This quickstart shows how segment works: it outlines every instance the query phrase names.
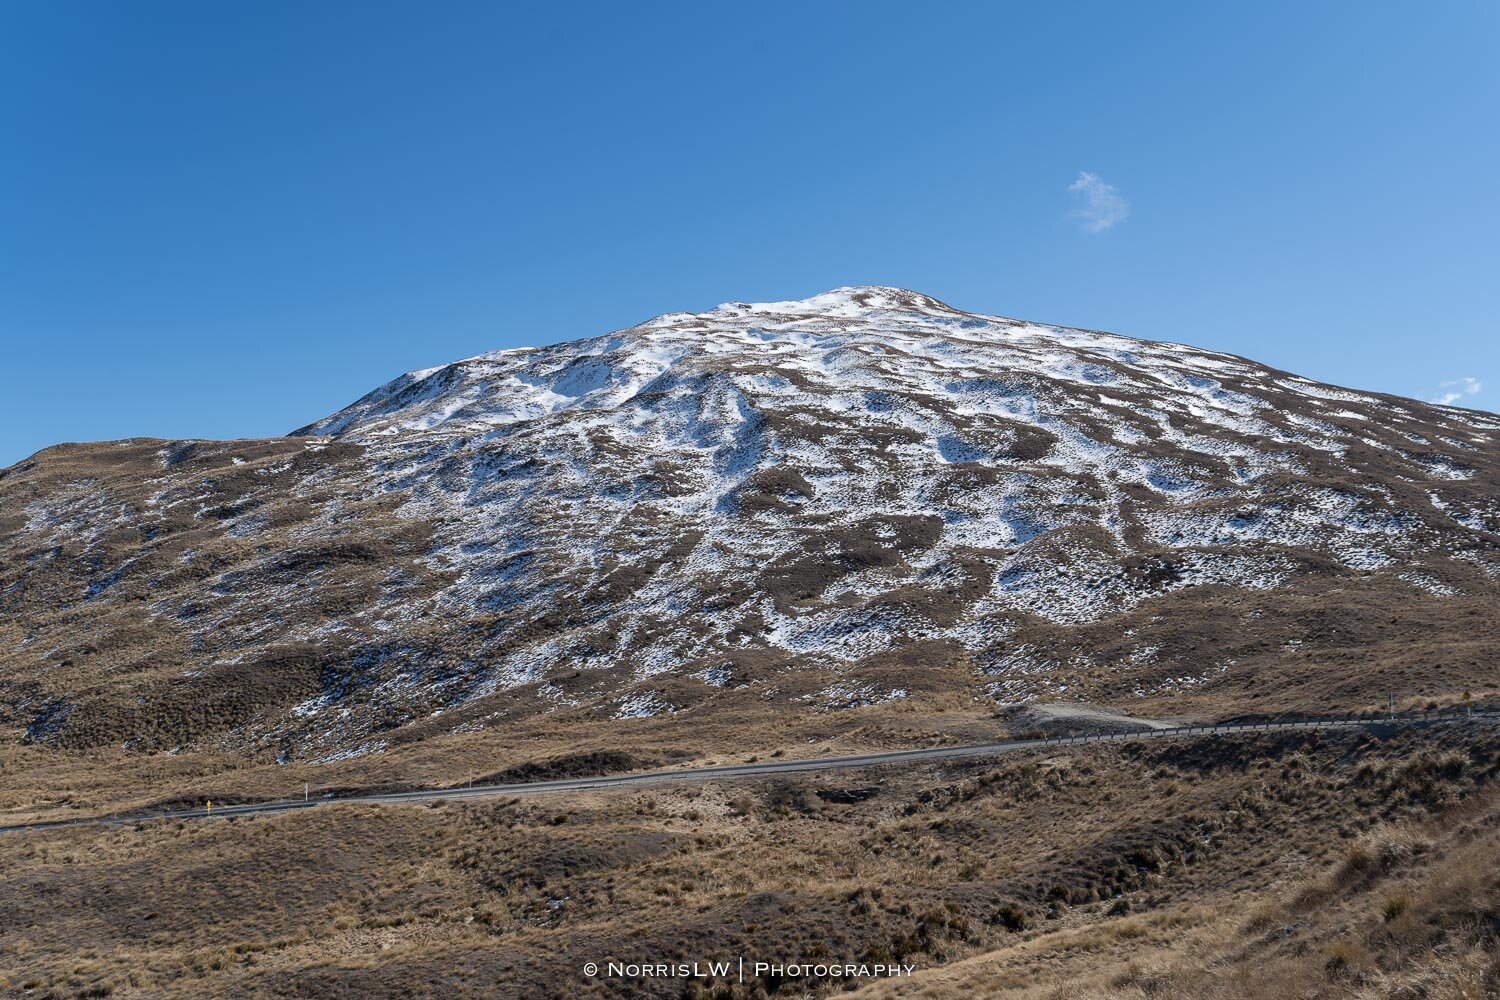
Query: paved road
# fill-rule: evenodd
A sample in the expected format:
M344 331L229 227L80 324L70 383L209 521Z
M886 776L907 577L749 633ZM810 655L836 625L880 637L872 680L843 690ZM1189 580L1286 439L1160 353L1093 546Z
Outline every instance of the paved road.
M43 821L0 826L1 833L89 824L119 824L158 819L218 818L292 811L332 803L404 803L448 799L551 794L603 788L638 787L675 782L702 782L803 772L826 771L950 758L985 757L1032 749L1090 743L1166 739L1252 732L1427 725L1439 722L1479 724L1500 723L1500 710L1483 710L1468 715L1388 720L1376 719L1332 718L1205 725L1025 740L765 762L524 783L415 790L401 792L303 800L285 800L197 809Z

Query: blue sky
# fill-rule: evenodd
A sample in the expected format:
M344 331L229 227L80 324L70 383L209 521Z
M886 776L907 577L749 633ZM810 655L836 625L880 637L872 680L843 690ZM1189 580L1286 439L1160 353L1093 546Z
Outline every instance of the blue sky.
M144 435L222 437L278 434L330 412L399 372L493 349L594 335L665 311L708 308L722 301L797 298L846 283L912 286L964 308L1189 343L1242 354L1326 381L1494 409L1500 394L1500 58L1500 7L1487 3L1101 4L634 4L1 2L0 21L0 466L54 442Z

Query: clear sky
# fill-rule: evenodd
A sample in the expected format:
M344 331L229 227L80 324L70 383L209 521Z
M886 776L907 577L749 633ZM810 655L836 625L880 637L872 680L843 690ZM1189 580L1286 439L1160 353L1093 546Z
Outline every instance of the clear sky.
M1170 340L1238 353L1326 381L1497 410L1500 382L1500 8L1495 3L648 4L0 1L0 466L56 441L145 436L231 437L281 433L326 414L400 372L494 349L597 334L665 311L706 309L722 301L796 298L846 283L912 286L963 308Z

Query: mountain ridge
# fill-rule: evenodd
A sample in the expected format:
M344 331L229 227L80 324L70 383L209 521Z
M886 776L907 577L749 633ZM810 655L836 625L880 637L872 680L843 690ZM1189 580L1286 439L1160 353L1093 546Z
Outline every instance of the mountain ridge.
M514 347L485 352L444 364L402 373L329 417L292 430L293 436L343 431L338 418L363 404L387 398L469 365L500 361L509 357L557 351L579 354L605 353L584 348L617 344L620 339L684 323L712 341L715 321L748 320L763 317L775 323L796 320L848 321L871 318L880 314L945 315L981 322L997 333L1007 328L1077 337L1090 337L1120 343L1128 342L1222 358L1244 365L1260 365L1248 357L1196 348L1178 342L1149 340L1101 331L1025 321L1006 316L966 312L921 292L890 286L862 285L838 287L803 299L758 303L731 301L702 312L669 312L605 334L574 339L542 347ZM1392 399L1405 398L1322 383L1312 383L1330 389ZM1289 372L1267 368L1276 373L1295 377Z
M378 387L335 414L291 431L292 436L340 432L343 427L327 432L329 425L338 425L338 417L368 402L387 398L462 366L540 352L567 351L577 354L603 353L583 350L586 345L607 345L619 338L679 324L690 324L711 339L713 321L765 317L774 320L856 320L880 313L944 314L982 321L996 329L1008 327L1148 345L1226 359L1237 364L1260 367L1271 372L1331 390L1393 400L1408 399L1394 394L1353 388L1301 378L1286 370L1270 368L1246 356L1197 348L1181 342L1149 340L1097 330L1026 321L1004 316L964 311L924 293L892 286L859 285L838 287L803 299L760 303L729 301L704 312L669 312L602 335L572 339L541 347L515 347L489 351L440 365L409 371ZM1482 413L1488 412L1472 408L1446 407Z
M305 759L381 751L388 741L533 718L634 719L761 712L913 711L940 704L983 712L1049 699L1136 703L1153 710L1344 708L1369 694L1361 662L1380 661L1391 680L1440 700L1485 677L1469 616L1496 592L1498 417L1318 383L1222 352L965 312L911 290L855 285L796 300L665 314L603 335L539 348L506 349L404 374L288 437L236 442L127 442L44 452L0 477L0 636L12 667L0 680L15 707L3 722L32 740L78 746L119 739L144 749L217 746ZM1419 662L1437 644L1460 665L1441 677ZM1393 630L1377 609L1394 601L1412 621ZM129 735L164 714L159 736ZM1321 657L1317 671L1296 668L1309 648Z

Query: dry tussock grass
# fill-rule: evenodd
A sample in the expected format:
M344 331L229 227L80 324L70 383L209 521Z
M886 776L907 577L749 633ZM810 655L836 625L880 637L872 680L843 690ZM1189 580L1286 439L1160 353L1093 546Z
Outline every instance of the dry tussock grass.
M1243 913L1245 900L1177 909L1178 935L1153 934L1166 923L1158 913L1155 924L1136 918L1064 928L919 975L914 995L997 997L1018 1000L1280 1000L1288 998L1443 1000L1485 1000L1500 992L1500 790L1492 788L1454 808L1379 826L1352 841L1319 870L1264 893ZM869 998L901 995L901 989L884 983L854 993Z
M1409 733L1387 742L1350 733L1111 747L910 769L712 786L402 807L342 806L262 819L50 831L0 839L0 993L36 980L59 997L106 986L117 996L284 995L618 996L627 986L582 981L576 969L587 959L711 958L742 954L789 960L909 960L926 970L911 987L932 996L1125 997L1355 996L1425 976L1434 997L1484 975L1491 940L1477 922L1493 918L1496 805L1489 792L1500 736L1467 745L1464 767L1439 773L1440 794L1392 795L1392 815L1372 824L1374 788L1356 770L1428 775L1402 764L1433 749L1430 735ZM682 982L630 983L627 995L681 996ZM828 992L838 984L795 983L782 992Z

